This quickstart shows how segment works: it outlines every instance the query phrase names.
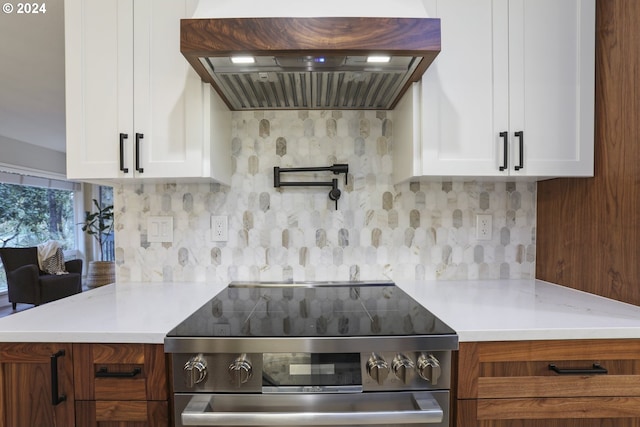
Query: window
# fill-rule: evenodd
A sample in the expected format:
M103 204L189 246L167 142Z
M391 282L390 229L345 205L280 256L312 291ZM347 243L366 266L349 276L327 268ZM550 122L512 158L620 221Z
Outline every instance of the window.
M102 248L104 257L103 261L115 261L115 256L114 233L112 232L107 235ZM103 206L113 205L113 188L105 186L98 186L99 198L99 203Z
M74 201L77 184L47 179L0 173L0 246L24 247L33 246L51 240L57 240L65 250L76 250L76 217L74 211ZM0 292L6 292L6 276L0 262Z

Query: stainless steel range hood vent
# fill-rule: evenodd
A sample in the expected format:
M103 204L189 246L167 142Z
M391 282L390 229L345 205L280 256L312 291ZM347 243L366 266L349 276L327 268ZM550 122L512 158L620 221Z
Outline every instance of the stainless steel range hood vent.
M200 58L201 63L211 75L215 84L235 110L280 109L368 109L389 110L420 62L411 56L393 57L389 63L372 65L367 62L367 58L363 56L353 57L315 57L258 57L254 64L235 67L228 58L214 57ZM318 59L323 60L317 66Z
M204 81L210 82L232 110L324 109L391 110L412 82L418 81L440 50L440 20L425 18L226 18L222 19L190 19L181 21L181 51ZM389 57L386 63L368 62L371 55ZM232 59L240 56L252 58L252 63L233 63Z

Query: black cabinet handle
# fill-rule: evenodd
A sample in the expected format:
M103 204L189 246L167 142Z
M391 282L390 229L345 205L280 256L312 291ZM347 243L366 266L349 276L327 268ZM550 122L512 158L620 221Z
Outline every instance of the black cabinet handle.
M523 136L523 131L519 131L514 134L519 140L519 164L514 167L516 171L523 169L523 153L524 149Z
M119 134L120 160L120 170L125 173L129 173L129 169L124 167L124 140L128 138L128 134L122 133Z
M141 368L135 368L130 372L108 372L108 369L105 367L101 367L95 374L95 378L132 378L141 373Z
M582 375L603 374L607 374L608 370L600 365L599 363L594 363L592 368L582 369L565 369L559 368L554 364L549 364L549 369L559 374L564 375Z
M58 394L58 370L57 361L59 357L65 356L65 350L60 350L54 354L50 356L51 378L51 389L52 405L55 406L62 402L66 400L66 395L63 394L61 395Z
M506 170L508 166L508 132L504 131L506 132L501 132L500 131L499 136L503 138L504 153L503 162L503 166L498 167L500 171L502 171Z
M140 140L144 138L144 135L141 133L136 133L135 135L136 139L135 146L135 156L136 158L135 163L135 167L137 172L142 173L144 172L144 169L140 167Z

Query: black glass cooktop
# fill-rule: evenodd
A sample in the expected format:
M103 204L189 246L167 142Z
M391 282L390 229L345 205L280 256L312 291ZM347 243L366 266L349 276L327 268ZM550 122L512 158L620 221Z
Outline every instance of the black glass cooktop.
M452 329L411 297L391 282L355 282L271 283L257 283L233 282L171 331L168 337L350 337L435 335L456 334Z

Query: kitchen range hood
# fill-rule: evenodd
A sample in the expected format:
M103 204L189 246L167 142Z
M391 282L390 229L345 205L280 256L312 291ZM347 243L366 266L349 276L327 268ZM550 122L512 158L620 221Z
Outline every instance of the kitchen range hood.
M418 81L440 51L440 19L426 18L328 17L262 17L257 18L225 18L183 19L181 23L181 52L204 81L211 83L231 110L277 110L330 109L391 110L412 83Z

